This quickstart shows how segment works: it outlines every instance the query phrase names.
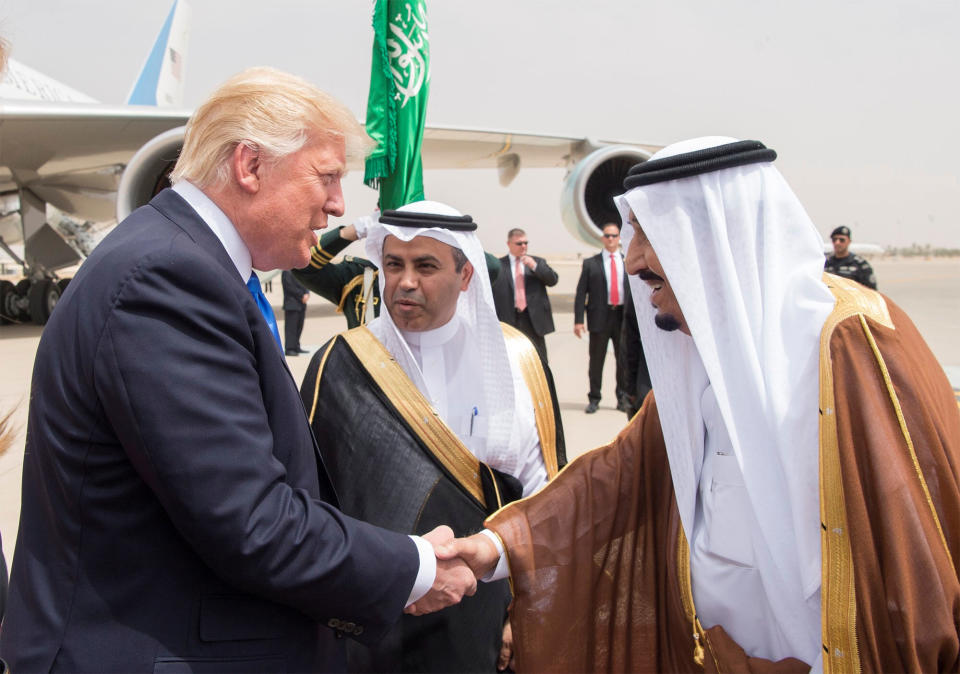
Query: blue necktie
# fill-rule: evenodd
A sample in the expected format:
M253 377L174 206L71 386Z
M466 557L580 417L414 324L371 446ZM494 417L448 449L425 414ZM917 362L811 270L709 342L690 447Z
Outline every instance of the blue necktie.
M270 305L262 290L258 276L253 272L246 284L267 324L271 330L281 351L283 350L282 344L274 314Z

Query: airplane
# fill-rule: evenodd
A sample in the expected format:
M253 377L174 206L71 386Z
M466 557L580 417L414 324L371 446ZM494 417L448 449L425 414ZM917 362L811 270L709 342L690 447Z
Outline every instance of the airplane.
M104 105L19 63L11 62L0 92L0 248L23 268L24 278L16 284L0 279L0 323L46 322L68 280L55 272L80 263L103 233L168 185L166 177L180 150L190 110L166 108L180 104L189 19L185 0L176 0L124 107ZM429 125L424 130L422 153L424 169L495 168L501 185L508 186L522 168L567 167L567 174L560 193L564 225L575 238L599 248L602 244L602 224L618 217L611 197L622 192L622 181L630 167L649 158L661 145L541 134ZM22 242L24 251L22 260L10 246Z
M182 106L184 71L191 10L185 0L175 0L123 106L102 105L92 98L10 58L0 86L0 249L22 267L24 276L18 283L0 279L0 323L46 322L68 280L57 276L57 270L76 265L90 252L104 226L115 223L115 197L125 163L149 138L184 123L190 112L168 108ZM23 244L23 260L10 246Z

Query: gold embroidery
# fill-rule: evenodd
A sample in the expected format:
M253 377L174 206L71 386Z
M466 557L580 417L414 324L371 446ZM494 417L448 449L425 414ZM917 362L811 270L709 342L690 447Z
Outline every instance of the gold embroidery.
M340 300L337 306L337 313L343 313L343 308L349 293L361 283L362 283L363 278L362 274L354 277L343 287Z
M333 256L317 246L311 249L311 259L310 266L318 269L323 267L331 261Z
M882 324L893 327L885 302L879 294L852 281L825 273L823 280L835 297L835 305L821 332L820 353L820 416L819 479L821 527L821 622L824 672L860 672L860 664L856 633L856 600L852 554L846 516L836 423L832 360L830 352L830 338L838 323L854 315L866 315Z
M693 596L690 566L690 555L689 546L682 525L678 525L677 570L681 599L686 616L692 627L694 643L694 660L699 666L704 666L706 634L696 614Z
M331 341L319 364L315 379L315 385L313 395L313 399L309 415L309 423L313 423L316 408L318 401L318 394L322 373L328 357L334 346L337 336L335 336Z
M890 329L894 329L885 301L879 293L851 280L824 272L822 279L835 297L835 306L833 311L827 319L821 334L830 336L837 324L854 315L861 314L866 316ZM821 341L821 354L823 346Z
M539 356L535 348L526 336L511 326L501 323L502 329L507 347L519 364L523 377L531 396L543 459L546 467L548 479L552 480L558 473L558 464L556 446L556 422L554 417L553 400Z
M480 478L480 462L469 451L450 428L446 425L384 346L364 325L341 334L362 365L382 390L391 394L391 400L398 412L431 452L455 479L480 503L486 508Z

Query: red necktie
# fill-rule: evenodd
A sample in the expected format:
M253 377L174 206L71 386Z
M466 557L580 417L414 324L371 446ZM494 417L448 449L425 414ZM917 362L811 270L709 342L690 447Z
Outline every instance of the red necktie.
M525 295L525 287L523 267L521 260L518 257L516 262L515 285L515 306L518 311L524 311L527 306Z
M610 291L609 296L610 304L616 306L620 304L617 270L614 255L612 252L610 255Z

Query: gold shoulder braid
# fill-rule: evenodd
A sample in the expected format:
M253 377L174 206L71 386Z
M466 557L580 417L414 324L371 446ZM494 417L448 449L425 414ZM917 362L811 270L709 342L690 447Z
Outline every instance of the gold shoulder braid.
M361 364L384 392L389 392L391 401L399 413L437 459L447 470L475 499L486 507L480 476L480 462L463 444L452 430L447 426L388 351L366 326L361 326L341 334Z
M351 279L348 283L343 286L340 300L337 306L337 313L343 313L344 309L344 305L351 291L363 282L363 275L359 274Z
M558 463L556 447L556 422L554 417L553 402L546 376L536 349L526 336L511 326L500 323L508 350L520 364L521 372L531 396L542 454L548 477L551 481L558 473Z

